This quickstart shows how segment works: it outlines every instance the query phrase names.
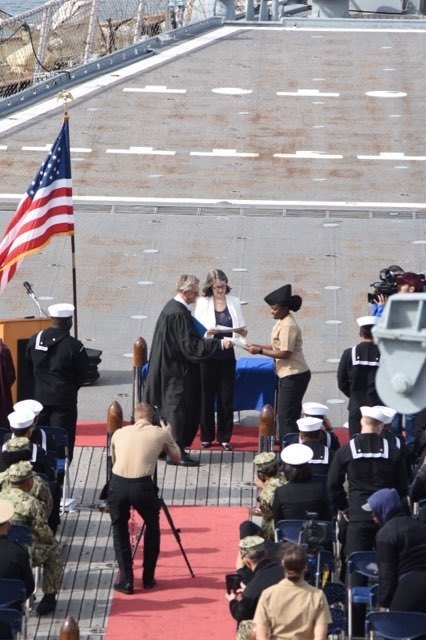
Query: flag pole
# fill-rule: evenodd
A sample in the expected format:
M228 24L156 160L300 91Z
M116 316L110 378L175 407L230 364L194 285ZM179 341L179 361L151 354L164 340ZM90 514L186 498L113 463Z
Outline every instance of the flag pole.
M75 237L74 233L70 236L71 242L72 275L73 306L74 304L73 325L75 338L78 339L78 317L77 294L76 268L75 249ZM69 116L67 106L69 102L73 100L72 94L68 91L62 91L57 94L57 100L62 100L64 109L64 121L69 121Z

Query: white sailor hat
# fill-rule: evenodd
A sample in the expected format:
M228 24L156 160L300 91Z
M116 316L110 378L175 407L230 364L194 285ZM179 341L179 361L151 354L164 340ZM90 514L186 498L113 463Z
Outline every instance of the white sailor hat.
M380 422L388 424L389 416L388 409L389 408L377 405L372 407L368 406L360 406L361 415L366 417L370 417ZM386 412L383 410L386 409Z
M8 415L9 423L12 429L23 430L27 429L33 424L35 417L35 413L28 410L16 411Z
M13 516L15 511L12 503L8 500L0 499L0 526L10 521Z
M320 430L323 424L322 419L311 417L306 417L296 420L300 432L312 432Z
M13 409L17 412L21 413L28 410L32 412L37 416L39 415L43 408L43 405L39 402L35 400L31 399L26 399L28 400L23 400L18 402L13 405Z
M313 450L309 447L305 445L296 443L288 446L284 448L281 452L281 458L283 462L290 465L297 466L307 463L312 459L313 455Z
M378 318L374 316L363 316L356 319L357 323L359 327L376 325L378 321Z
M48 311L51 318L67 318L72 316L75 309L74 305L67 303L58 303L60 304L55 304L48 307Z
M392 421L397 412L393 409L389 407L377 405L376 408L381 410L382 414L387 418L382 420L381 421L385 424L390 424Z
M308 416L323 416L327 414L329 410L327 406L323 404L315 402L305 402L302 406L303 412Z

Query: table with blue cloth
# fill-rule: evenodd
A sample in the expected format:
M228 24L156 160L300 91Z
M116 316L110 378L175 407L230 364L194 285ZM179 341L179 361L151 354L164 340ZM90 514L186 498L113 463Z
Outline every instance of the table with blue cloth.
M275 401L275 392L278 378L275 372L274 361L272 358L264 357L244 357L236 361L236 373L234 393L234 411L238 412L246 410L252 410L261 411L264 405L268 404L274 407ZM146 378L148 370L148 363L144 363L141 372L142 385Z
M278 378L275 372L274 359L267 357L245 357L237 360L236 367L236 374L234 394L234 411L255 410L260 412L264 405L268 404L274 407L275 401L275 392Z

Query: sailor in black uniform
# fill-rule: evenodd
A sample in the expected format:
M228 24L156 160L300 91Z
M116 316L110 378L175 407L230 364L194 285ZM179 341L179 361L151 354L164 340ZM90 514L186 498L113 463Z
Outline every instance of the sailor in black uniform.
M334 454L321 440L322 420L317 418L305 417L296 421L300 432L300 439L301 443L311 448L313 452L313 457L309 462L311 471L314 476L327 476L330 464Z
M327 406L321 403L315 402L306 402L302 404L302 409L305 417L309 417L321 419L322 423L321 440L329 449L335 451L340 447L340 443L338 437L333 431L330 421L327 416L329 410Z
M378 527L362 508L372 493L382 488L395 488L402 499L408 494L408 480L405 462L400 450L381 435L384 420L388 418L380 406L369 407L364 405L361 409L361 433L357 434L337 451L330 467L328 477L328 490L335 508L341 511L347 524L346 539L346 553L348 557L354 551L373 550ZM354 635L363 635L365 606L361 605L354 605ZM348 495L345 490L345 481L347 477ZM358 584L363 584L362 578ZM353 576L355 581L358 576Z
M373 341L372 330L378 319L373 316L364 316L357 319L361 340L359 344L345 350L342 355L338 366L337 377L338 388L349 398L348 408L349 414L349 430L351 438L360 431L360 406L374 406L383 404L377 393L375 382L377 370L380 364L380 352L378 347Z
M70 304L55 304L48 308L52 321L50 327L32 336L27 345L26 358L30 372L33 374L35 383L34 398L43 405L43 409L39 416L39 421L41 425L61 427L67 430L69 443L69 459L72 460L75 437L77 417L77 394L86 377L89 362L86 350L82 343L70 335L74 306Z
M43 405L38 401L31 399L27 399L19 401L13 405L13 410L19 413L27 411L33 412L35 416L30 440L33 444L40 446L45 452L53 452L56 456L56 450L57 448L55 439L53 435L45 430L42 426L39 426L39 415L43 409Z

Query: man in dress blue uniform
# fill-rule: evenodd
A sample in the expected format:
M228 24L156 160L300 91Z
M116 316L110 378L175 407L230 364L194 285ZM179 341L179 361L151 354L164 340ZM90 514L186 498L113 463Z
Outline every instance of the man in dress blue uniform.
M32 336L28 343L26 357L29 369L34 377L35 386L34 391L34 398L43 405L38 421L40 425L61 427L67 430L69 445L69 459L72 461L75 438L77 418L77 394L86 377L89 361L85 346L70 334L74 309L72 304L63 303L53 305L48 308L52 326Z

